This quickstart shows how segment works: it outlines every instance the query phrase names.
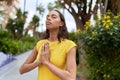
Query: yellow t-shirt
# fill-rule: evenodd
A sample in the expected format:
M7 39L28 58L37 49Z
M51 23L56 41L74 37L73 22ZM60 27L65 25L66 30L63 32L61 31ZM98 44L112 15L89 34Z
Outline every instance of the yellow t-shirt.
M50 62L59 68L64 70L66 66L66 58L68 51L73 47L77 45L72 41L67 39L65 39L60 42L59 41L49 42L50 54ZM60 80L60 78L58 77L45 66L46 65L41 64L38 68L38 76L37 80ZM44 39L46 40L41 40L37 43L36 47L38 52L37 61L40 57L40 51L43 44L49 40Z

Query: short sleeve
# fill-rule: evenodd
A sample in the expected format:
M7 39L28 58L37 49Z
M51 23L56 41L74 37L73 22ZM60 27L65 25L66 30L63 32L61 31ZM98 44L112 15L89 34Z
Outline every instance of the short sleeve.
M77 47L76 43L72 41L68 41L67 46L67 54L69 52L71 48L76 47Z
M39 41L38 43L37 41L36 48L38 52L41 42L42 41Z

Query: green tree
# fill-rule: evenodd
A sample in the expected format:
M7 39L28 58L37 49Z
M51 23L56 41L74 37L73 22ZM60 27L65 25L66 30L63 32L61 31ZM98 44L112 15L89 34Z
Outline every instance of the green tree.
M42 4L40 3L38 7L36 9L43 18L43 16L45 10Z
M33 15L32 19L29 24L25 30L25 35L27 35L29 30L31 30L29 29L33 30L33 35L38 38L40 38L40 34L39 36L40 33L37 31L36 30L37 27L41 26L42 28L43 24L39 22L42 20L44 13L45 10L42 4L38 4L40 5L36 8L36 12L37 10L39 12L39 16L35 14Z
M62 8L62 6L57 2L59 1L54 1L56 2L51 3L53 2L48 3L47 7L49 11L50 11L57 8L58 9Z
M58 0L59 4L61 4L63 7L64 8L72 15L75 21L77 29L79 29L84 30L84 26L85 22L89 20L92 14L96 14L98 7L98 6L99 5L95 5L93 9L92 8L93 3L95 3L93 0L92 0L89 2L86 1L88 0ZM96 4L97 4L100 2L96 1Z
M120 4L119 6L120 0L96 0L96 2L92 0L88 1L89 0L57 0L59 1L55 3L57 3L58 6L58 4L62 6L62 8L66 9L73 17L75 21L77 29L79 29L84 30L84 26L86 21L90 20L91 16L92 15L96 16L98 9L98 8L100 9L100 13L103 14L105 14L108 9L109 9L115 14L118 12L120 12ZM94 6L92 5L95 4Z
M12 18L14 19L10 18L9 17L8 22L6 26L6 30L7 28L8 30L12 35L13 39L19 39L23 37L23 32L24 26L26 19L27 15L26 17L27 12L23 12L22 14L21 9L17 9L17 11L16 18Z

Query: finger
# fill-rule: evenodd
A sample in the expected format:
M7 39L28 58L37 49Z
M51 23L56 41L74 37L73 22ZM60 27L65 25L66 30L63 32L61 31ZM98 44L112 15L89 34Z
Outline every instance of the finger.
M49 43L47 43L49 42L45 43L45 51L48 51L49 49Z
M44 44L41 48L41 53L45 52L44 51Z

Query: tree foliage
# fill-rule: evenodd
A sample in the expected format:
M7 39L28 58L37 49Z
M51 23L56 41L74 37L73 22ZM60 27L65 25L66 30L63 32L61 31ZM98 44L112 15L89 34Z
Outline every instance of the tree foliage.
M39 14L43 16L45 9L44 9L42 4L38 4L40 5L35 9L39 12Z
M93 15L97 13L99 1L96 1L96 2L92 0L90 0L88 3L88 0L58 0L59 4L61 4L63 7L64 8L72 15L76 23L77 30L78 29L84 30L84 27L83 27L86 21L88 21L90 19L91 15ZM93 6L93 4L94 3L97 5Z
M29 30L32 30L33 31L33 35L37 38L40 38L40 34L37 30L36 32L36 28L40 26L41 28L43 25L43 23L39 22L42 20L44 13L45 10L42 4L40 3L38 7L37 5L36 11L38 11L39 12L39 16L38 14L34 14L32 18L32 19L28 25L25 30L25 35L27 35ZM38 12L36 12L36 13L37 13Z
M10 18L9 17L8 22L6 26L6 29L8 29L8 31L13 35L11 36L15 39L19 39L23 36L23 32L24 26L26 20L26 16L27 12L23 12L22 14L21 9L18 9L17 11L16 18Z
M58 9L62 8L62 5L59 4L58 1L54 1L56 2L51 3L53 2L48 3L47 7L49 11L53 10L54 9Z
M120 0L95 0L97 1L93 0L89 0L91 1L85 0L59 0L55 3L58 5L60 5L65 9L72 15L74 19L76 24L76 28L79 29L84 30L84 26L86 21L88 21L91 17L91 15L96 15L98 10L99 9L100 9L100 13L102 14L106 14L104 13L109 9L115 14L120 11L120 5L119 7Z

